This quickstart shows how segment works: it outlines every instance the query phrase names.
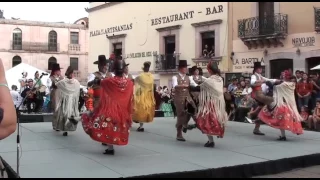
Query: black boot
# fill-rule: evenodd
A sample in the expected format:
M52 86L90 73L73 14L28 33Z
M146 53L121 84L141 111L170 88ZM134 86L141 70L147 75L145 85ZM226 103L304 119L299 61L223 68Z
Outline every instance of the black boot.
M136 130L139 132L144 132L144 128L142 127L140 127Z
M64 136L68 136L68 132L64 132L63 135Z
M115 153L116 152L112 149L113 150L106 149L104 153L102 154L109 155L114 155Z
M283 137L281 136L276 140L281 141L286 141L287 140L285 136Z
M215 144L214 142L209 142L209 141L203 146L206 147L214 148Z

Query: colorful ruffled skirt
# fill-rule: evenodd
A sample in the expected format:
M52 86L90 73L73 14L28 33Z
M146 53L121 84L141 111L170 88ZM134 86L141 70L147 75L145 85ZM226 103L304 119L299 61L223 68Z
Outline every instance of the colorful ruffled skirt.
M265 107L260 111L259 115L259 119L268 125L274 128L279 129L291 131L293 133L298 135L303 134L303 129L300 121L298 121L298 117L295 117L294 113L286 106L280 106L282 107L277 107L271 112L269 111L267 107Z

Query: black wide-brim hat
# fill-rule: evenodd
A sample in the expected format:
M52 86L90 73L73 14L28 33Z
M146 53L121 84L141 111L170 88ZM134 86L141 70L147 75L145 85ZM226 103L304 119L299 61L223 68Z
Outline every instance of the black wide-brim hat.
M256 70L258 68L262 68L261 62L254 62L254 64L253 69Z
M99 55L98 57L98 61L96 61L92 64L105 64L109 63L109 60L105 58L107 57L104 55Z
M179 60L179 62L177 66L180 67L187 67L191 65L187 64L187 60Z
M114 64L114 70L123 70L130 64L125 64L127 63L123 60L115 60L113 66Z
M52 65L52 70L51 71L53 72L58 71L64 68L60 68L60 65L57 63L53 64Z

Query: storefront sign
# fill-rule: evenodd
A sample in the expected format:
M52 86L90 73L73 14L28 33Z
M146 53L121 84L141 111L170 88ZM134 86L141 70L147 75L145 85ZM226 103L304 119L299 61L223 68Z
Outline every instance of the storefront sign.
M163 24L189 19L191 19L194 17L195 11L193 10L191 11L189 11L176 14L160 17L152 19L151 20L151 26ZM208 7L205 9L206 15L210 15L220 13L224 12L223 11L223 5L217 5L219 6L209 7ZM202 14L204 12L200 11L199 10L198 14Z
M242 59L238 58L233 60L233 68L236 72L237 70L240 71L245 71L252 70L253 68L254 61L255 62L261 62L262 65L264 65L264 61L263 57L261 58L240 58Z
M153 51L153 52L151 51L147 51L149 52L143 52L131 53L126 55L126 58L141 58L155 56L158 54L157 51Z
M197 67L206 68L208 64L210 61L206 61L204 62L197 62L195 63ZM214 61L218 64L216 65L219 65L219 61Z
M106 29L96 30L90 32L90 37L99 36L101 35L112 34L116 32L127 31L132 29L133 28L133 24L131 23L129 24L122 25L111 27Z
M292 43L294 47L304 47L311 46L315 46L315 39L317 39L313 36L311 37L306 37L296 38L292 38Z

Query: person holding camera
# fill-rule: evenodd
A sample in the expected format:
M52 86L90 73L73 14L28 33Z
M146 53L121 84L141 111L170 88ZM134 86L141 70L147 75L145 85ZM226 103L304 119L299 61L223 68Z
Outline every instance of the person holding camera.
M16 112L14 106L13 101L10 94L10 90L9 90L5 76L5 73L2 61L0 58L0 96L1 94L0 103L0 140L4 139L10 135L15 132L16 128L17 119Z

